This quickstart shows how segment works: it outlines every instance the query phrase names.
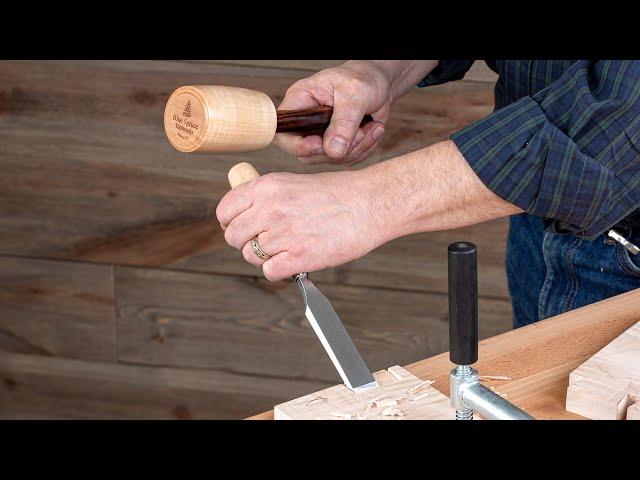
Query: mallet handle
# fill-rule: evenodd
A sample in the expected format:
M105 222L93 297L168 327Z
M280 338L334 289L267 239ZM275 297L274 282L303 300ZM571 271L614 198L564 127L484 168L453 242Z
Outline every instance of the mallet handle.
M281 133L293 133L305 136L314 135L322 135L329 125L333 111L333 108L329 106L318 106L307 109L293 110L277 110L277 127L276 132ZM360 126L363 126L374 119L368 114L364 116Z

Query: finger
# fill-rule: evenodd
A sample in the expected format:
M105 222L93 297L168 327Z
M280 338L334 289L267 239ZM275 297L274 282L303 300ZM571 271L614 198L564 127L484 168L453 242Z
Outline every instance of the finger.
M360 154L344 166L351 167L367 159L378 147L382 141L383 137L379 139L365 151Z
M318 135L313 135L305 137L288 133L279 133L274 136L273 143L284 151L291 154L299 157L303 157L320 154L324 152L322 144L322 137Z
M349 163L357 160L360 161L367 157L362 154L373 152L372 147L377 146L383 138L385 131L385 126L380 122L373 121L366 125L363 129L365 133L363 134L364 138L348 155Z
M291 85L287 90L283 99L279 106L276 108L279 110L291 110L304 109L314 107L320 104L318 100L312 92L311 89L306 86L307 82L304 79Z
M301 272L296 271L296 266L293 261L293 257L291 253L287 251L283 251L265 261L262 266L263 275L270 281L279 281Z
M243 249L244 245L260 233L268 229L267 216L262 214L258 209L252 207L234 218L228 225L224 233L225 241L231 246L239 250Z
M257 256L253 250L251 240L244 245L242 250L243 258L249 263L259 268L261 267L265 260ZM262 249L262 247L258 239L258 243Z
M335 159L328 156L324 154L324 149L321 148L318 152L312 155L308 156L299 156L299 160L302 164L306 165L327 164L338 164L343 162L343 159ZM363 130L359 129L353 144L352 148L357 147L360 143L366 136Z
M231 221L240 214L252 207L253 203L253 199L250 194L251 190L248 188L252 182L247 182L231 190L221 199L216 208L216 216L224 231Z
M325 133L323 143L324 149L327 155L335 159L343 158L349 150L355 138L366 109L365 102L357 97L357 91L352 94L340 94L336 92L334 98L334 108L330 124Z

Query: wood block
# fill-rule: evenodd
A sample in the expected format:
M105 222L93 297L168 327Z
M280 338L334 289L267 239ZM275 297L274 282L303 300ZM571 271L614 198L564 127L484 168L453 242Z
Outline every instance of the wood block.
M635 324L581 365L571 373L567 391L566 406L567 410L591 419L627 419L628 408L640 400L640 322ZM634 406L630 413L633 418L637 414L638 406Z
M342 384L275 406L273 417L277 420L368 420L438 420L455 419L455 411L450 405L448 398L430 385L432 381L423 381L398 365L373 374L380 387L355 393Z
M629 420L640 420L640 402L638 402L628 407L627 412L626 419Z

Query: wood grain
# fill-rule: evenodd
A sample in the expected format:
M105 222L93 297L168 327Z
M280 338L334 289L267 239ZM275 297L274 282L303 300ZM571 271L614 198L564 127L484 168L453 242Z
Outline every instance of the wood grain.
M91 265L53 261L0 257L0 351L37 354L49 357L66 357L108 361L115 361L116 352L115 331L115 298L113 283L112 267L104 265Z
M266 408L282 400L284 394L294 397L325 387L322 383L302 380L253 377L225 372L150 367L54 358L41 356L0 352L0 418L89 419L225 419L245 416L259 406Z
M479 345L479 360L475 366L481 375L498 375L512 377L509 382L492 383L499 392L503 393L536 418L545 419L572 419L583 418L565 410L566 389L571 371L638 321L639 314L637 306L640 301L640 288L542 321L531 325L483 340ZM448 395L448 375L453 365L449 362L448 353L444 353L406 366L406 370L424 380L435 379L433 387ZM268 411L251 418L260 419L273 419L273 411Z
M132 363L216 369L240 373L312 379L335 383L339 377L304 316L303 302L293 282L272 283L263 279L125 267L116 267L116 283L118 302L118 359ZM446 295L345 286L318 282L318 286L331 302L370 368L378 369L391 364L408 363L446 350L448 304ZM480 299L480 337L485 338L510 329L510 306L507 301Z
M161 122L164 105L172 90L178 85L210 82L263 90L277 103L292 82L308 74L304 70L183 62L4 61L0 70L0 199L0 253L134 265L155 266L220 273L253 275L253 268L225 244L215 218L215 206L227 190L226 171L239 160L251 161L263 173L275 171L315 172L337 167L305 167L273 146L262 151L244 154L190 155L175 151L166 140ZM506 298L503 264L505 221L446 234L427 234L395 241L362 260L318 275L318 279L356 284L443 292L442 274L446 269L439 248L454 236L476 242L481 250L480 269L490 275L481 285L480 294ZM492 111L492 87L481 82L458 82L427 89L415 89L396 103L383 144L369 164L446 138L449 134Z
M378 384L375 388L354 392L341 384L274 406L274 419L280 420L455 420L455 410L451 407L448 397L435 389L401 367L393 366L387 370L383 370L373 374Z
M571 372L567 394L566 406L567 410L591 419L605 419L610 420L623 419L627 418L627 409L632 405L640 400L640 323L636 323L586 361Z

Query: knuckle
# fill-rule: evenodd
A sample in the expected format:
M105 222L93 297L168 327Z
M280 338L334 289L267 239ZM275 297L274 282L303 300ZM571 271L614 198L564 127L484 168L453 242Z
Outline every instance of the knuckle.
M344 86L348 92L358 92L367 86L367 81L360 76L353 74L346 78L344 82Z
M287 204L282 202L279 202L273 206L271 210L271 218L276 221L284 218L288 215L290 208Z

